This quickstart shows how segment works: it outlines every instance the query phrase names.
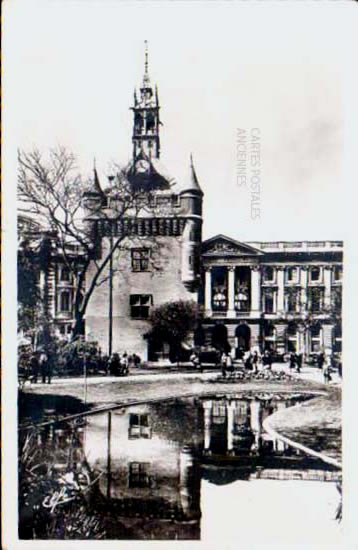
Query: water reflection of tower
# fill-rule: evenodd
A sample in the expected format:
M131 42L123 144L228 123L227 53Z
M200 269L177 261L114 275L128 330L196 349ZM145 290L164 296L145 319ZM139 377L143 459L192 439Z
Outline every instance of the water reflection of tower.
M200 517L200 471L197 457L194 455L193 450L190 446L185 445L181 450L180 455L180 479L179 483L181 508L186 519L195 519Z
M183 539L200 539L200 471L194 446L185 444L192 441L186 437L186 432L176 415L186 414L178 402L177 406L159 405L139 405L90 417L88 421L86 445L90 465L103 473L99 481L99 488L102 494L108 498L108 509L113 509L113 519L132 530L133 517L142 518L142 532L136 531L132 538ZM119 531L116 536L121 537Z

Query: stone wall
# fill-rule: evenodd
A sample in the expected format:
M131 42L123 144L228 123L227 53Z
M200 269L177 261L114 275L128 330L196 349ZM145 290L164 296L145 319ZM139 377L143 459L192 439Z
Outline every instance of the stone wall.
M113 263L113 331L112 352L119 352L138 353L143 360L147 360L147 341L142 337L150 328L148 321L131 318L130 295L137 294L147 294L152 296L154 308L168 301L173 301L181 299L197 301L197 293L188 291L181 280L183 237L157 237L155 241L142 239L130 242L124 242L121 250L115 255ZM109 320L109 267L103 275L104 282L96 288L90 300L86 314L86 338L98 341L103 352L107 354L108 348ZM131 248L140 248L151 247L152 253L148 272L133 272L131 264ZM95 272L94 264L90 267L87 279L88 285ZM103 255L108 249L108 240L103 238Z

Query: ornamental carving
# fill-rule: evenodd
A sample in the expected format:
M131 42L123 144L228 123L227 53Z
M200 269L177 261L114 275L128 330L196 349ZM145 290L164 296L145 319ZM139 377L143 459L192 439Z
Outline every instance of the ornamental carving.
M214 243L207 249L206 254L221 255L232 255L249 256L253 256L252 252L243 246L241 248L233 243L223 241L219 241Z
M209 252L221 253L224 252L235 252L239 251L232 245L228 243L220 242L216 243L209 249Z

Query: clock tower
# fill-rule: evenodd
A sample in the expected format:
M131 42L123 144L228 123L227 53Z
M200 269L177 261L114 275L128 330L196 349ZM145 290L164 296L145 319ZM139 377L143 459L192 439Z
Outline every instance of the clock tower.
M160 155L160 150L159 127L160 123L159 116L159 104L157 88L153 91L148 72L148 52L147 41L145 41L145 67L142 85L139 90L139 98L135 89L134 94L134 105L131 109L133 110L134 116L133 134L132 138L133 146L133 159L135 160L142 155L150 159L158 159ZM143 170L146 167L138 165L139 170Z

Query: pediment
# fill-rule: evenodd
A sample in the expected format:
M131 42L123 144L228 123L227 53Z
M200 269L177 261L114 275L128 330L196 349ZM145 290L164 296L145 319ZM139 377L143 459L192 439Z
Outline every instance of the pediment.
M217 257L222 256L249 256L253 257L258 256L263 254L261 251L245 243L240 242L225 236L226 235L219 235L208 240L203 242L202 247L202 254L205 256L213 256Z

